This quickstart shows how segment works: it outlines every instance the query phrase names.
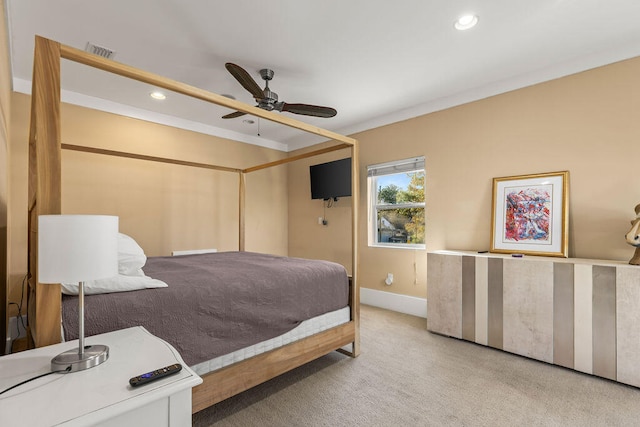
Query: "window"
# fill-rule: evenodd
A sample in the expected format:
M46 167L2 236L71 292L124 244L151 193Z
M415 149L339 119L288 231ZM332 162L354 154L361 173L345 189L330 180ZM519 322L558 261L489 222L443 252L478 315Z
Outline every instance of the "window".
M368 166L368 181L370 206L369 219L369 245L374 246L382 246L424 248L425 242L425 164L424 157L419 157L398 161Z

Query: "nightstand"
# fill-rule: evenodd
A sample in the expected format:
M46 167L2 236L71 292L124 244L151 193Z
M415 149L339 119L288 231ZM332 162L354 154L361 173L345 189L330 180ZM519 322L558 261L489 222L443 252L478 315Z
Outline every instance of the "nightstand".
M33 381L16 388L0 396L0 426L48 426L52 425L79 426L93 425L108 426L191 426L191 395L193 387L202 383L202 379L185 365L179 353L169 344L151 334L144 327L134 327L109 333L85 338L85 344L103 344L109 346L109 359L102 364L83 371L64 374L53 374ZM49 361L59 353L77 346L77 340L0 357L0 391L20 382L51 370ZM183 364L183 368L179 373L135 388L131 387L128 382L129 378L175 363Z

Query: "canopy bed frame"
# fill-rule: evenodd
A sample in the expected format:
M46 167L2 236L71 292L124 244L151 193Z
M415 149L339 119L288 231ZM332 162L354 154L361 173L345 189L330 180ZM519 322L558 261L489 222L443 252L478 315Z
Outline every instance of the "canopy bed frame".
M37 219L40 214L61 214L61 153L63 149L212 169L238 174L239 178L239 251L245 251L245 176L255 171L350 147L352 162L352 276L349 298L350 321L344 324L202 376L204 383L193 390L193 413L198 411L335 350L356 357L359 353L359 310L357 236L358 169L358 146L356 140L271 112L255 107L169 79L87 53L51 40L36 36L32 88L31 118L29 144L28 227L29 232L28 255L29 298L28 303L29 337L32 346L39 347L61 342L61 286L40 284L37 275ZM79 63L245 113L324 137L338 144L268 163L242 169L94 148L62 144L60 117L60 58ZM351 352L340 349L351 344Z

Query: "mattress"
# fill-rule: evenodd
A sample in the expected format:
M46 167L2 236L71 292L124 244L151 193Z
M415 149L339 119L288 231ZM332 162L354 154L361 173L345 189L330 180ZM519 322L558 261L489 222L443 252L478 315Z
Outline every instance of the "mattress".
M346 307L304 321L294 329L280 336L237 350L233 352L195 365L190 367L198 374L203 375L244 360L286 345L321 332L346 323L350 321L350 308Z

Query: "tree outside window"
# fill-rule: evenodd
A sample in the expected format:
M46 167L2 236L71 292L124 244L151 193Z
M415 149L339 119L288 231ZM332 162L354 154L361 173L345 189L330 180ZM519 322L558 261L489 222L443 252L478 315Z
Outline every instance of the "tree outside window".
M425 242L425 181L424 158L417 158L390 164L378 165L369 167L369 184L372 191L371 222L371 236L370 243L374 245L385 245L407 247L423 246Z

